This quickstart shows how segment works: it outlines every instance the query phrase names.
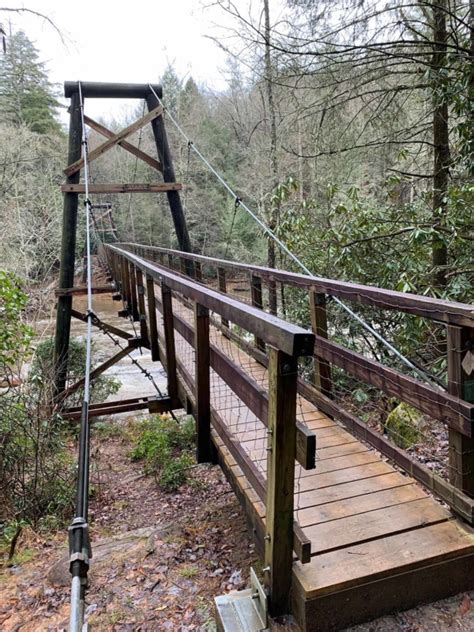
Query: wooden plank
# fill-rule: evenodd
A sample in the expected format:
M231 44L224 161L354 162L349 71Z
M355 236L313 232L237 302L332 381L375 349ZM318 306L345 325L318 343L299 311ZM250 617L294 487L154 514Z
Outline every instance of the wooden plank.
M412 485L413 481L410 477L404 476L398 472L392 471L385 472L373 475L366 478L358 479L354 480L350 478L347 482L337 483L327 485L317 488L317 495L312 492L300 493L298 499L298 517L302 525L307 524L306 510L313 507L330 503L336 503L349 499L353 499L374 493L407 485Z
M97 158L102 155L128 136L137 131L156 118L164 113L162 106L158 106L133 123L111 137L106 141L94 149L88 152L88 163L90 163ZM64 171L64 172L68 177L79 171L84 165L84 157L81 158L68 166Z
M415 530L411 530L385 538L361 544L355 544L343 549L318 556L308 565L294 565L295 575L304 588L306 599L316 598L326 594L346 590L354 585L383 578L398 572L413 570L424 565L430 565L459 555L474 553L474 538L452 521L445 521L438 524ZM324 574L320 571L324 567Z
M299 381L299 390L317 405L319 409L330 414L336 419L340 420L353 434L360 437L405 470L409 474L431 490L441 498L457 513L470 523L474 525L474 500L411 457L403 450L399 448L379 433L371 428L365 423L344 410L333 401L326 397L304 382Z
M209 333L209 313L208 309L196 303L194 313L194 333L195 339L194 343L195 353L195 382L196 404L196 414L197 452L196 454L198 463L210 462L214 460L211 453L211 439L210 435L211 421L210 388L210 356Z
M162 172L162 166L160 162L148 154L144 152L137 147L125 140L121 140L117 144L127 151L143 161L153 168L161 172ZM113 132L103 125L97 122L84 114L84 122L90 127L103 136L110 139L114 136L114 132ZM97 209L97 204L93 206Z
M171 183L111 183L89 184L89 193L93 194L116 193L154 193L176 191L182 190L183 185L180 183L173 182ZM72 193L85 194L85 184L62 184L60 190L64 193Z
M272 616L280 616L290 611L291 571L293 542L294 478L296 446L296 404L297 382L297 359L269 346L269 393L268 426L269 438L268 442L267 473L265 563L267 569L264 580L269 592L269 611Z
M312 526L306 528L305 532L312 542L312 556L380 538L385 538L389 535L426 526L426 525L439 523L450 519L450 514L430 498L424 498L393 507L376 510L357 515Z
M306 529L310 526L338 520L345 523L347 518L363 514L377 510L381 510L405 504L420 499L427 498L427 494L412 480L411 484L407 484L399 487L376 491L365 495L311 507L304 510L298 511L298 518L302 527ZM405 506L400 506L400 512L404 512Z
M126 400L96 404L89 407L89 418L104 416L148 409L150 413L162 413L172 411L170 398L152 398L146 397L130 400ZM81 410L67 409L60 414L64 419L73 420L79 420L81 415Z
M383 309L397 310L418 315L430 319L442 322L474 327L474 309L472 305L402 292L330 279L257 266L176 251L169 249L150 247L152 249L165 253L178 253L192 261L198 261L230 270L253 273L267 280L273 279L278 282L294 286L316 291L358 303L366 304Z
M153 279L146 275L147 300L148 314L149 331L150 345L152 361L160 361L159 347L156 312L156 307L154 283Z
M395 536L385 543L391 554L389 560L395 562L393 569L376 575L374 581L369 574L366 579L355 579L346 589L323 593L307 598L298 579L295 574L293 597L294 614L301 628L309 632L333 632L340 629L351 628L378 617L414 607L418 605L464 592L474 587L472 568L474 557L466 540L463 548L462 541L458 536L458 548L450 541L452 533L457 530L453 523L442 524L406 534L404 542L401 536ZM365 545L353 549L347 556L348 568L353 569L353 562L359 559L374 561L374 573L377 569L383 550L370 549ZM422 539L423 533L431 531L426 548ZM337 560L327 559L328 564L345 562L344 558ZM439 550L446 543L449 548L444 556ZM419 551L424 551L424 557L418 558ZM319 557L313 559L313 563L322 561ZM359 565L359 570L363 565L367 570L367 563ZM440 528L449 524L449 530ZM410 564L414 554L417 560Z

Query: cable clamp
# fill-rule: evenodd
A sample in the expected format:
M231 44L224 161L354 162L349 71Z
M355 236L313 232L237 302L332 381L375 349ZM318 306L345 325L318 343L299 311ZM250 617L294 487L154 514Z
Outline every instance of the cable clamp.
M92 551L90 543L88 524L82 517L76 517L68 528L69 551L70 555L69 559L70 565L76 561L82 561L88 568L90 558L92 558ZM80 538L76 533L80 530ZM80 551L75 550L80 545Z
M189 150L190 149L193 147L194 143L192 140L188 140L187 146Z
M241 204L242 200L243 199L238 196L236 196L235 199L235 208L237 209L240 204Z

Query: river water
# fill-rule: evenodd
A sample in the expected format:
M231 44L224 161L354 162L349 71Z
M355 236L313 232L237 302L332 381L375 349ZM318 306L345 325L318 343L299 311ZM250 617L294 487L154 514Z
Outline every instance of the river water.
M131 362L130 356L134 359L153 376L153 380L162 393L166 394L167 386L166 374L160 362L152 362L150 350L144 348L134 350L102 374L117 378L121 383L120 390L109 397L107 401L118 400L136 397L159 395L152 381L145 376L136 365ZM110 294L99 294L93 296L93 311L102 321L135 335L139 336L139 323L131 323L129 319L119 317L118 312L122 307L122 302L113 301ZM97 328L93 326L93 367L97 366L119 351L119 347L114 344L110 337ZM36 322L35 327L39 339L54 335L55 323L53 314L53 319L45 319ZM73 317L71 324L71 337L75 337L85 341L87 325ZM87 296L76 296L73 300L73 308L85 314L87 307ZM127 343L124 339L119 339L121 347L125 347Z

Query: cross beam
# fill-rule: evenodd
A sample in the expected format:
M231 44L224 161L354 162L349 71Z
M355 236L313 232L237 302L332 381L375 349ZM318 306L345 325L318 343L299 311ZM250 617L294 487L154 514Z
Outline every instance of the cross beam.
M150 166L162 173L163 169L161 163L151 156L126 140L118 141L118 145L146 163ZM84 116L84 122L92 129L103 136L109 139L113 138L114 133L106 127L85 115Z
M159 105L142 117L113 136L93 150L88 153L88 162L91 162L122 141L128 136L142 128L147 124L163 114L163 108ZM84 167L84 157L82 157L70 165L63 172L69 177Z

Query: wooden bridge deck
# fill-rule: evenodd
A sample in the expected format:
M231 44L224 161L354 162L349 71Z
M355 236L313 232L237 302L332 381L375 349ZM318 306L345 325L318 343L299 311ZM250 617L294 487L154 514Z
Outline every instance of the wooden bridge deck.
M338 423L319 411L313 404L299 396L297 418L317 435L317 465L315 470L305 470L296 464L295 497L295 516L311 542L312 558L308 565L295 561L293 567L293 610L303 630L337 629L390 612L459 592L473 586L474 533L458 520L412 478L398 471L377 452L352 436ZM266 467L266 430L263 424L242 402L216 373L211 369L211 407L264 475ZM265 508L240 468L214 430L214 440L219 448L219 459L244 507L257 539L261 538L259 527L265 521ZM267 370L233 343L216 328L211 326L211 342L245 370L250 377L263 387L267 385ZM189 343L175 331L180 389L192 403L194 376L194 351ZM193 315L191 310L174 300L174 311L191 324Z

